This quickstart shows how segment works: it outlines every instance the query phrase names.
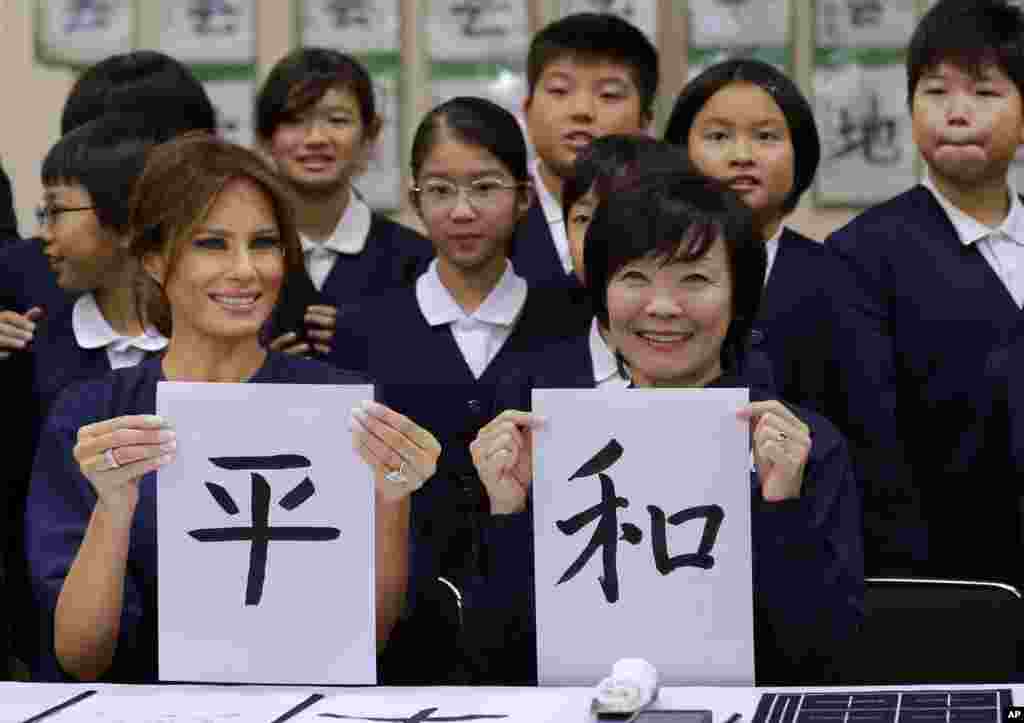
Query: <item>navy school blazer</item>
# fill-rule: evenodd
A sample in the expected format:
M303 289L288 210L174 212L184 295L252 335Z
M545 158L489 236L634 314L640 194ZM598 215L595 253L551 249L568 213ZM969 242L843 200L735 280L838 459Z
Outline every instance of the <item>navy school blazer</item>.
M288 279L269 338L272 339L288 331L302 330L305 310L309 305L322 304L334 306L338 311L337 326L343 324L345 317L357 312L364 298L375 296L390 289L410 286L426 268L434 254L431 241L414 230L374 213L364 249L359 254L339 254L320 291L316 290L307 274Z
M7 243L12 243L19 240L16 215L14 208L12 187L9 178L1 165L0 167L0 245Z
M753 347L765 353L772 363L776 388L780 398L802 407L825 414L827 382L831 365L831 308L829 298L828 271L829 267L824 246L786 227L780 237L778 249L762 298L758 314L750 338Z
M966 529L959 545L950 545L946 550L950 576L1006 582L1024 590L1024 501L1020 481L1024 475L1024 378L1020 375L1024 365L1024 323L1013 330L1006 341L997 345L988 356L978 395L972 401L972 411L948 474L958 493L961 517Z
M516 230L510 257L517 274L524 278L532 287L546 287L561 288L580 287L573 273L566 274L554 244L549 225L544 215L542 205L536 199L531 205L525 217Z
M412 525L419 555L433 554L437 573L458 584L481 567L481 522L489 515L487 497L473 466L469 446L480 429L498 414L501 390L510 386L517 388L537 358L530 352L547 345L546 339L562 332L563 315L552 310L565 300L562 292L530 289L515 329L478 380L472 375L448 325L429 326L418 306L414 287L393 290L372 300L338 329L329 363L373 377L382 402L432 432L443 445L437 473L412 498Z
M920 185L859 215L825 241L831 265L836 378L826 414L850 439L856 471L864 490L865 555L868 574L912 574L944 576L956 569L962 545L989 523L963 517L963 493L949 477L961 436L969 426L972 399L984 392L983 367L994 344L1024 318L1023 313L975 245L963 246L943 209L929 190ZM975 487L971 494L988 495Z
M859 492L844 439L830 422L812 411L792 408L812 429L813 446L805 474L804 493L800 499L774 503L763 502L754 473L751 486L756 680L759 685L838 682L844 653L863 618L863 562ZM523 513L490 517L484 528L486 571L463 588L465 622L462 641L479 683L528 685L536 683L536 626L534 600L532 511L529 505ZM773 398L766 375L771 366L758 352L752 352L742 373L723 377L711 387L749 386L753 401ZM529 409L530 387L566 387L565 380L539 376L517 391L501 400L507 408Z

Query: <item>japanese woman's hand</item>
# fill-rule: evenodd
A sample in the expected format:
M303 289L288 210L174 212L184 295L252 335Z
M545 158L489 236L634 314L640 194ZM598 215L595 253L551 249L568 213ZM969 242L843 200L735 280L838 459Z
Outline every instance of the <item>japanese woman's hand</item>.
M387 502L395 502L404 498L420 487L435 473L442 446L431 433L408 418L377 402L367 401L352 410L351 423L353 447L374 472L375 486L378 497Z
M129 522L133 515L138 498L138 481L142 476L167 464L173 459L176 446L175 434L161 417L153 415L131 415L118 417L80 427L73 453L83 475L90 481L98 497L98 504Z
M510 514L522 511L525 507L533 473L532 430L544 423L543 418L527 412L506 410L481 429L470 446L471 455L478 474L489 496L492 514Z
M751 403L739 411L738 417L750 420L754 458L764 500L772 502L800 498L804 472L811 448L810 428L778 400Z

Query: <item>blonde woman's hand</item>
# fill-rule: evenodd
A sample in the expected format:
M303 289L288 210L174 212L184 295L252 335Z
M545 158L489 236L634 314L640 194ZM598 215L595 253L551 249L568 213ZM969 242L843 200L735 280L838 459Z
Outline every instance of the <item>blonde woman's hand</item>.
M352 410L351 423L353 448L374 472L375 486L378 497L387 502L396 502L411 494L435 474L441 451L441 445L433 434L403 415L377 402L366 401Z

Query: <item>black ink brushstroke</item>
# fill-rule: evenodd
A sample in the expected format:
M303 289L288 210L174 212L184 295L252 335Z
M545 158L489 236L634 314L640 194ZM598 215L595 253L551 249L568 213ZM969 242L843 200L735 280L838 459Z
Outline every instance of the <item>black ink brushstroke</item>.
M51 707L23 721L23 723L35 723L76 704L96 694L97 690L89 690L78 694L61 703Z
M603 547L603 575L598 579L608 603L618 602L617 541L617 508L628 508L629 500L615 495L614 482L609 476L602 473L598 475L601 482L602 499L600 503L564 521L556 521L556 526L563 534L570 535L579 531L582 527L600 517L594 533L581 554L569 567L557 582L556 586L572 579L583 568L599 547Z
M435 707L421 710L409 717L398 718L390 717L354 716L331 713L319 713L319 717L335 719L374 721L389 723L421 723L428 722L432 723L502 719L507 718L508 714L471 714L452 716L430 717L439 709Z
M292 541L330 541L340 537L340 529L331 527L269 527L270 486L265 477L255 472L251 474L252 482L252 527L205 528L188 531L189 536L201 542L251 541L249 568L246 587L245 606L258 605L261 600L266 574L269 545L271 540Z
M303 701L270 722L273 723L283 723L288 720L307 709L321 700L325 697L323 694L316 693L311 695Z
M622 535L619 539L629 542L630 544L637 545L642 541L643 533L639 527L630 523L622 523L621 527L622 531Z
M609 443L578 469L569 479L569 481L582 477L591 476L603 472L620 459L624 451L622 445L612 438Z
M290 511L295 509L310 498L315 494L315 487L310 478L306 477L302 482L289 492L280 500L279 505L283 508Z
M228 491L223 486L210 482L206 482L205 485L219 506L229 515L234 515L238 514L240 510Z
M295 454L279 454L281 455L212 457L208 460L217 467L228 470L278 470L307 468L311 466L310 460L306 456Z
M717 535L725 515L723 509L718 505L706 505L685 509L675 513L667 518L667 522L675 526L694 519L704 518L705 523L701 539L696 552L677 555L670 557L667 550L666 527L666 518L664 512L657 506L647 505L651 517L652 533L652 547L656 567L663 576L680 567L695 567L707 570L714 567L715 559L710 553L717 539Z

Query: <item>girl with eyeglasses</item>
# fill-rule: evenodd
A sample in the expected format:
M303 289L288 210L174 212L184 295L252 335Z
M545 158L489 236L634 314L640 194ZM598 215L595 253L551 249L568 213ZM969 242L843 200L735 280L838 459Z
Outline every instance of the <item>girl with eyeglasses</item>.
M365 372L380 385L382 400L435 434L444 447L437 475L413 496L412 530L418 554L433 556L438 573L458 587L478 574L482 552L481 521L488 516L486 495L473 467L468 448L478 429L502 407L503 390L517 390L530 370L526 360L557 331L554 292L531 289L509 261L511 241L531 202L526 142L514 115L488 100L460 96L434 108L419 125L412 145L410 198L432 242L436 256L411 289L399 289L366 303L358 321L340 329L332 360L339 367ZM468 682L474 679L471 671L453 681L440 664L417 682Z

